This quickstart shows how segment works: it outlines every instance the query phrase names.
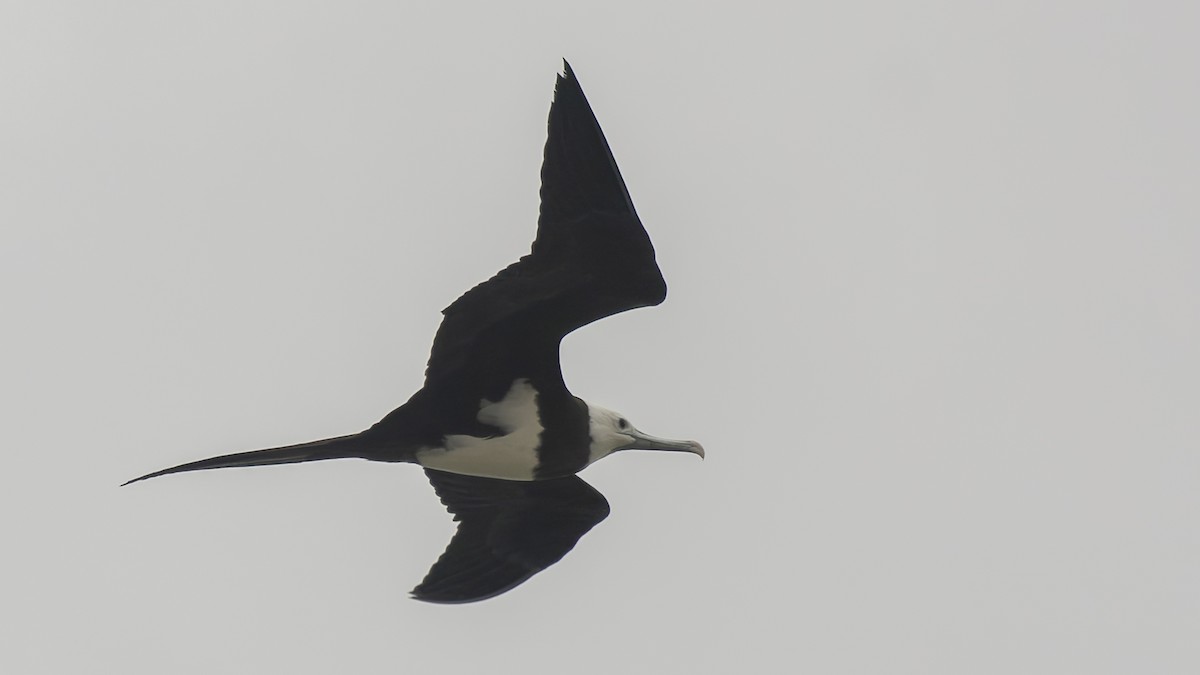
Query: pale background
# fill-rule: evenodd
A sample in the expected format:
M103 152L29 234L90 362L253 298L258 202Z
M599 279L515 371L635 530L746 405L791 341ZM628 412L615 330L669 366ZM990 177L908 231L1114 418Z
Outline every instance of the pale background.
M0 298L3 314L3 580L0 584L0 671L7 673L1200 673L1200 196L1200 5L1193 2L903 2L741 3L65 2L0 3ZM444 547L453 527L417 468L354 461L191 474L117 488L132 476L205 456L348 433L368 426L418 388L441 307L526 251L535 229L539 164L554 78L561 56L571 59L613 148L672 290L665 305L607 320L574 334L563 347L567 379L577 395L622 410L647 432L702 440L710 457L624 454L582 474L611 500L614 512L561 563L510 594L475 606L433 607L405 597Z

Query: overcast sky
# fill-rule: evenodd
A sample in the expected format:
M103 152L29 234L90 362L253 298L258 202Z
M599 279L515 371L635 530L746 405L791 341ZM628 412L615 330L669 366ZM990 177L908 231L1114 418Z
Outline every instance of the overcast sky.
M918 673L922 674L1200 672L1200 189L1200 4L1181 2L894 2L752 3L64 2L15 0L0 4L0 399L4 412L0 671L8 673ZM613 513L562 562L513 592L474 606L431 606L407 599L454 529L418 468L353 461L182 474L118 489L130 477L206 456L350 433L370 425L417 389L442 307L525 252L534 233L545 121L561 56L570 59L607 135L671 289L666 304L608 319L571 335L562 349L567 382L578 396L621 411L647 433L702 440L709 457L625 453L581 474L610 499Z

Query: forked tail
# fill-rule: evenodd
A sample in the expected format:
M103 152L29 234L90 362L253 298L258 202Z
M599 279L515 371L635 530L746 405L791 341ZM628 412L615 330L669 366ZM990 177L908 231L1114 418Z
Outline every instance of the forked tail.
M184 464L158 471L127 481L124 485L151 478L174 473L219 468L256 466L293 463L338 458L363 457L366 446L360 434L344 436L284 447L243 452L214 457Z

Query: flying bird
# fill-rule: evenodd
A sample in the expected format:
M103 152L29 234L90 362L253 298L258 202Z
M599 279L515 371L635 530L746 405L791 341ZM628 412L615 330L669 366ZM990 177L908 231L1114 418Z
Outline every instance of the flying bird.
M695 441L658 438L639 431L624 415L581 400L567 389L560 367L560 344L565 335L596 320L628 310L661 304L667 290L651 244L599 125L571 67L564 60L564 72L557 77L541 171L540 208L537 231L530 253L470 290L447 307L433 343L422 389L376 424L359 433L283 447L235 453L187 463L144 475L125 484L173 473L208 469L269 465L343 458L415 463L424 467L437 492L460 521L459 533L414 595L440 601L463 601L488 592L460 587L448 594L441 591L447 577L461 579L471 564L497 566L478 549L484 529L504 527L511 543L523 540L521 528L478 506L482 503L506 504L507 514L527 523L554 521L545 509L564 508L558 540L565 548L526 549L516 557L534 564L496 576L488 593L502 592L564 555L579 537L608 514L607 501L573 474L612 453L628 449L681 451L704 456L704 448ZM548 483L544 488L504 485L510 481Z

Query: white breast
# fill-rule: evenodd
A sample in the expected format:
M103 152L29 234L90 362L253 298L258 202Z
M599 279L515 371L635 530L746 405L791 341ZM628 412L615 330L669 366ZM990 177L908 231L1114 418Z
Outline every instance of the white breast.
M467 475L515 480L532 480L538 462L537 449L543 429L538 416L537 391L526 379L517 379L500 401L481 400L477 419L481 422L501 429L504 435L488 438L457 434L444 436L442 447L422 449L416 453L417 462L424 467Z

